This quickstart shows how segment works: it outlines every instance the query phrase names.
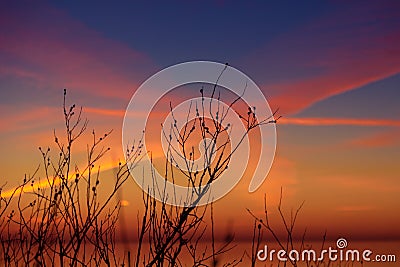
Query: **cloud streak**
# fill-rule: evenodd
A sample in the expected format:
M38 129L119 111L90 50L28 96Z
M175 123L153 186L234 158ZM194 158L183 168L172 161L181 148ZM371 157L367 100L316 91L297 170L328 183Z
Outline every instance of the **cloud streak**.
M81 23L71 18L62 11L40 5L32 10L13 9L0 11L0 24L8 27L0 27L0 75L16 77L20 79L32 79L38 82L37 86L49 85L58 89L62 87L78 88L89 94L106 97L124 98L130 95L132 90L154 69L154 64L146 55L123 44L105 37Z
M381 127L387 126L400 127L400 120L378 119L364 119L342 118L304 118L286 117L288 118L282 117L284 118L279 119L279 124L288 125L314 126L336 126L340 125L355 126L383 126Z
M400 130L394 130L390 131L386 131L382 133L375 134L365 137L358 138L350 141L349 144L355 147L366 147L371 148L388 147L395 146L400 144L399 135L400 137Z
M400 72L400 19L399 9L393 8L389 5L382 5L375 1L366 4L362 7L358 5L349 5L344 8L325 14L321 17L301 26L295 31L286 33L269 42L253 53L245 61L245 65L249 66L249 73L258 73L261 80L260 84L273 107L280 107L284 114L295 114L317 102L334 95L340 94L393 75Z

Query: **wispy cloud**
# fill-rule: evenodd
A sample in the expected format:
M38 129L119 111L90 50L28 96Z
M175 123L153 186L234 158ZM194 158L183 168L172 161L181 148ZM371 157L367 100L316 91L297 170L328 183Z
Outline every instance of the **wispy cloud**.
M398 129L397 129L389 131L385 131L381 133L373 134L366 137L361 137L350 141L349 144L356 147L368 147L372 148L383 147L388 147L393 146L400 145L400 130Z
M113 109L109 109L90 107L85 107L84 110L86 112L95 114L108 116L123 117L125 114L125 110Z
M341 206L336 209L337 211L344 212L357 212L361 211L362 212L367 211L371 211L377 208L375 206L365 205L348 205L346 206Z
M117 41L108 39L101 34L72 18L62 11L41 5L32 10L3 10L0 14L0 23L8 27L0 27L0 74L4 75L36 80L56 88L65 87L78 88L89 94L124 98L130 95L132 91L154 68L154 64L145 54ZM34 95L32 91L27 93Z
M400 120L378 119L364 119L342 118L302 118L288 117L284 117L279 120L279 124L293 125L316 126L333 126L338 125L359 126L400 126Z
M0 105L0 112L6 115L0 117L0 133L8 132L25 131L34 128L40 128L43 124L48 125L57 121L61 118L61 110L55 108L43 106L35 107L23 107L19 108L16 112L10 112L10 107L5 105ZM55 117L54 115L57 111L60 115L60 117Z
M396 183L392 183L389 181L397 181L396 177L392 174L388 174L382 173L382 175L378 177L365 174L363 177L361 174L353 175L336 175L321 177L321 181L322 179L329 188L341 188L341 189L345 188L350 191L355 192L368 192L371 194L390 193L395 192L399 192L400 189L400 185Z
M45 190L51 187L59 185L62 181L60 177L49 177L48 179L44 178L37 180L33 178L32 183L29 183L23 186L17 186L10 189L4 190L6 191L1 192L1 197L5 198L16 197L24 193L36 192L41 190ZM118 166L118 162L104 162L97 168L92 169L92 174L97 172L103 172L114 169ZM84 171L86 172L80 174L80 179L84 179L88 174L88 170ZM67 180L75 179L76 175L71 173Z
M390 5L382 5L377 1L366 3L361 7L357 5L349 5L344 8L331 12L311 21L306 25L302 25L294 31L283 34L251 54L245 61L249 68L250 73L259 73L262 80L260 83L273 107L280 107L283 114L294 114L318 101L357 88L400 72L400 20L400 13L398 8L390 8Z

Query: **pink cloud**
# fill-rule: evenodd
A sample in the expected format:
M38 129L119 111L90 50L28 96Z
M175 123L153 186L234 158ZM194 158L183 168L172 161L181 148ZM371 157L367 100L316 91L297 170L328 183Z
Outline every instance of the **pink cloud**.
M96 108L92 107L85 107L84 110L86 112L95 114L99 115L110 116L120 117L124 117L125 113L125 110L113 109Z
M279 120L279 124L293 125L316 126L326 126L339 125L360 126L400 126L400 120L378 119L364 119L342 118L305 118L283 117Z
M390 131L386 131L381 133L371 135L366 137L360 138L355 139L350 141L350 145L357 147L367 147L371 148L378 147L387 147L391 146L400 145L400 131L398 130L394 130Z
M11 75L21 78L31 78L53 86L58 89L62 87L78 88L92 94L113 97L124 97L129 96L143 78L149 75L155 66L147 56L117 41L110 40L60 11L46 7L42 7L34 12L19 11L7 12L0 12L0 23L7 26L0 29L0 54L6 55L0 64L0 75Z
M61 108L44 107L46 106L26 109L24 108L19 109L17 112L11 114L9 113L10 107L3 105L0 108L0 112L7 115L0 117L0 132L3 133L11 131L24 131L30 129L34 127L37 128L44 125L54 124L62 118ZM60 114L59 118L54 116L55 112L56 113Z
M272 107L280 107L283 114L294 114L325 98L358 88L370 83L400 73L400 36L398 18L400 14L399 9L385 8L377 2L371 2L364 5L355 7L350 5L344 10L336 11L326 14L304 26L300 26L296 31L283 34L263 46L250 55L246 60L246 65L254 66L253 72L261 72L264 80L260 83Z

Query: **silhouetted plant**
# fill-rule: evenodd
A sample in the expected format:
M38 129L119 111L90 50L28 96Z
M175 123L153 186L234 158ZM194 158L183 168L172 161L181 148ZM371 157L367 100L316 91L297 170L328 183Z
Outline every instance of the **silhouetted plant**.
M283 191L281 188L278 206L277 209L280 220L280 226L273 226L270 220L270 211L267 207L267 198L264 194L264 218L256 216L252 211L248 209L249 214L254 218L254 225L251 254L250 256L251 260L251 266L253 267L257 265L257 253L259 250L261 242L266 240L265 238L263 230L265 230L270 234L280 250L284 250L287 256L291 250L303 251L305 249L306 235L307 228L304 231L300 240L296 239L294 230L298 216L304 204L304 202L294 211L290 210L290 216L285 215L282 207ZM323 261L316 259L310 259L306 258L303 263L307 266L330 266L332 262L329 260ZM286 261L277 264L282 264L285 265L298 266L298 261L291 259L289 256ZM320 249L323 250L325 245L326 237L326 230L323 236ZM336 266L342 266L339 262ZM351 262L351 266L355 265Z
M42 158L42 165L30 176L26 176L22 183L3 197L0 190L0 239L1 259L6 266L130 266L130 256L126 262L117 255L118 245L116 239L117 224L121 206L116 194L130 176L128 168L134 168L144 154L142 140L131 146L126 156L130 165L125 162L118 163L114 177L107 182L113 185L99 196L99 191L104 179L101 173L101 160L110 149L104 145L111 131L98 137L95 131L91 132L91 143L87 145L86 163L82 166L78 166L74 150L76 141L87 133L88 121L82 118L82 107L78 111L75 105L67 106L66 101L66 90L64 90L63 111L65 133L62 139L54 130L55 153L51 148L39 148ZM227 110L221 109L219 105L216 110L205 104L205 98L221 101L216 82L207 98L203 87L200 91L202 104L187 113L196 112L193 121L186 120L183 132L174 124L169 128L163 126L163 134L168 143L166 159L165 180L174 181L178 175L186 178L188 187L194 188L195 193L183 200L194 204L181 207L169 205L167 199L172 196L163 195L161 201L156 200L149 191L143 193L143 213L138 225L138 246L135 257L135 266L184 266L184 256L191 258L191 266L216 266L220 264L219 256L233 249L234 234L230 234L222 245L215 243L213 205L209 204L202 206L196 205L203 199L209 197L209 185L215 181L227 170L232 156L250 131L264 124L275 123L273 115L260 121L256 118L255 109L251 108L239 115L245 128L244 135L239 137L239 142L234 148L229 138L230 125L224 126L227 113L232 110L235 104L243 102L242 96L237 96L230 104ZM204 166L199 167L194 164L195 150L188 140L197 133L203 140L211 140L204 144ZM180 166L173 156L177 149L183 152L184 166ZM243 260L239 258L226 261L222 266L236 266ZM201 243L207 237L211 237L211 247L202 247ZM149 190L159 190L164 193L165 184ZM177 142L179 149L172 145L172 137ZM154 170L147 175L154 180ZM207 225L207 213L212 225ZM170 113L174 116L172 104ZM44 173L39 176L39 170Z
M0 223L0 240L4 262L6 266L98 266L103 264L109 266L117 266L122 262L117 257L115 243L116 224L120 207L120 202L112 203L118 190L130 176L126 167L120 164L113 180L107 182L112 184L111 189L100 197L98 193L101 182L99 162L110 149L103 144L111 132L98 136L92 130L92 143L87 146L87 155L86 162L83 167L79 167L73 163L73 148L76 140L82 136L86 130L89 121L82 119L82 108L76 113L75 105L68 107L66 103L66 90L64 90L63 112L65 125L64 143L54 130L54 139L56 146L57 155L53 160L50 148L44 149L39 147L42 157L42 167L44 177L39 177L38 171L28 178L24 179L23 183L14 189L10 196L0 198L0 214L2 219ZM131 155L133 162L139 159L141 154L140 147L131 147ZM16 211L12 210L5 219L3 216L11 206L16 206Z
M207 96L203 86L200 90L201 103L191 103L186 115L186 120L182 129L178 127L172 104L170 104L170 112L174 121L171 125L162 125L163 136L167 142L166 155L165 181L175 181L178 175L186 179L188 187L194 188L194 193L187 196L181 203L195 203L191 205L179 207L167 205L167 197L176 199L176 195L168 196L165 192L165 184L159 185L154 182L155 188L149 189L165 193L160 196L164 200L159 202L149 196L153 191L143 195L143 201L145 209L140 224L136 262L136 266L181 266L183 255L190 255L192 266L217 266L218 262L217 257L233 249L233 235L217 248L214 235L213 207L209 204L200 207L196 204L203 199L209 197L209 185L218 179L228 169L231 158L252 130L264 124L277 123L273 118L274 114L270 117L257 120L255 109L248 107L243 114L238 114L245 129L243 136L238 136L239 142L234 147L231 141L229 133L231 126L226 120L228 112L232 112L236 104L243 104L242 96L235 96L226 109L219 105L213 110L211 101L221 101L221 94L218 88L218 79ZM203 166L197 166L194 162L196 155L194 146L189 143L190 138L197 134L201 138L204 147ZM209 211L211 219L211 230L208 234L211 238L211 247L205 248L200 248L199 244L207 233L206 215ZM224 266L235 266L242 262L242 258L227 260ZM179 163L173 155L180 152L183 162ZM150 173L151 177L155 181L154 173ZM143 255L143 251L149 252ZM176 148L173 144L178 144ZM208 138L209 142L205 142Z

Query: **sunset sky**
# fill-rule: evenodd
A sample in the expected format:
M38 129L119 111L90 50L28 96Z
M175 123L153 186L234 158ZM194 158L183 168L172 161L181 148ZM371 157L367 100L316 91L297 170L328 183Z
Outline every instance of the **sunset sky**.
M277 206L281 186L284 192L283 203L287 211L305 202L298 221L298 230L307 227L310 237L320 238L326 229L330 238L344 237L366 240L400 239L400 3L396 1L357 1L353 4L343 1L285 1L278 3L222 1L178 1L149 4L144 2L124 1L119 3L55 1L1 1L0 6L0 165L0 186L8 182L3 190L10 189L21 181L25 173L32 174L41 160L38 147L53 146L53 129L62 130L62 88L68 88L68 101L83 107L84 114L89 120L89 132L93 129L100 133L114 129L108 143L112 149L103 162L104 170L123 159L121 132L123 116L130 99L139 85L156 72L174 64L195 60L209 60L229 64L247 74L261 88L272 109L278 108L282 118L277 125L277 149L274 163L266 181L255 193L249 194L247 190L251 177L244 177L235 189L214 205L221 230L230 226L239 238L247 238L252 229L252 219L246 208L259 215L263 215L263 197L266 192L272 210ZM135 223L137 210L135 204L141 199L141 191L133 180L129 180L122 193L128 204L125 215ZM87 149L85 145L76 148L78 155L84 154Z

